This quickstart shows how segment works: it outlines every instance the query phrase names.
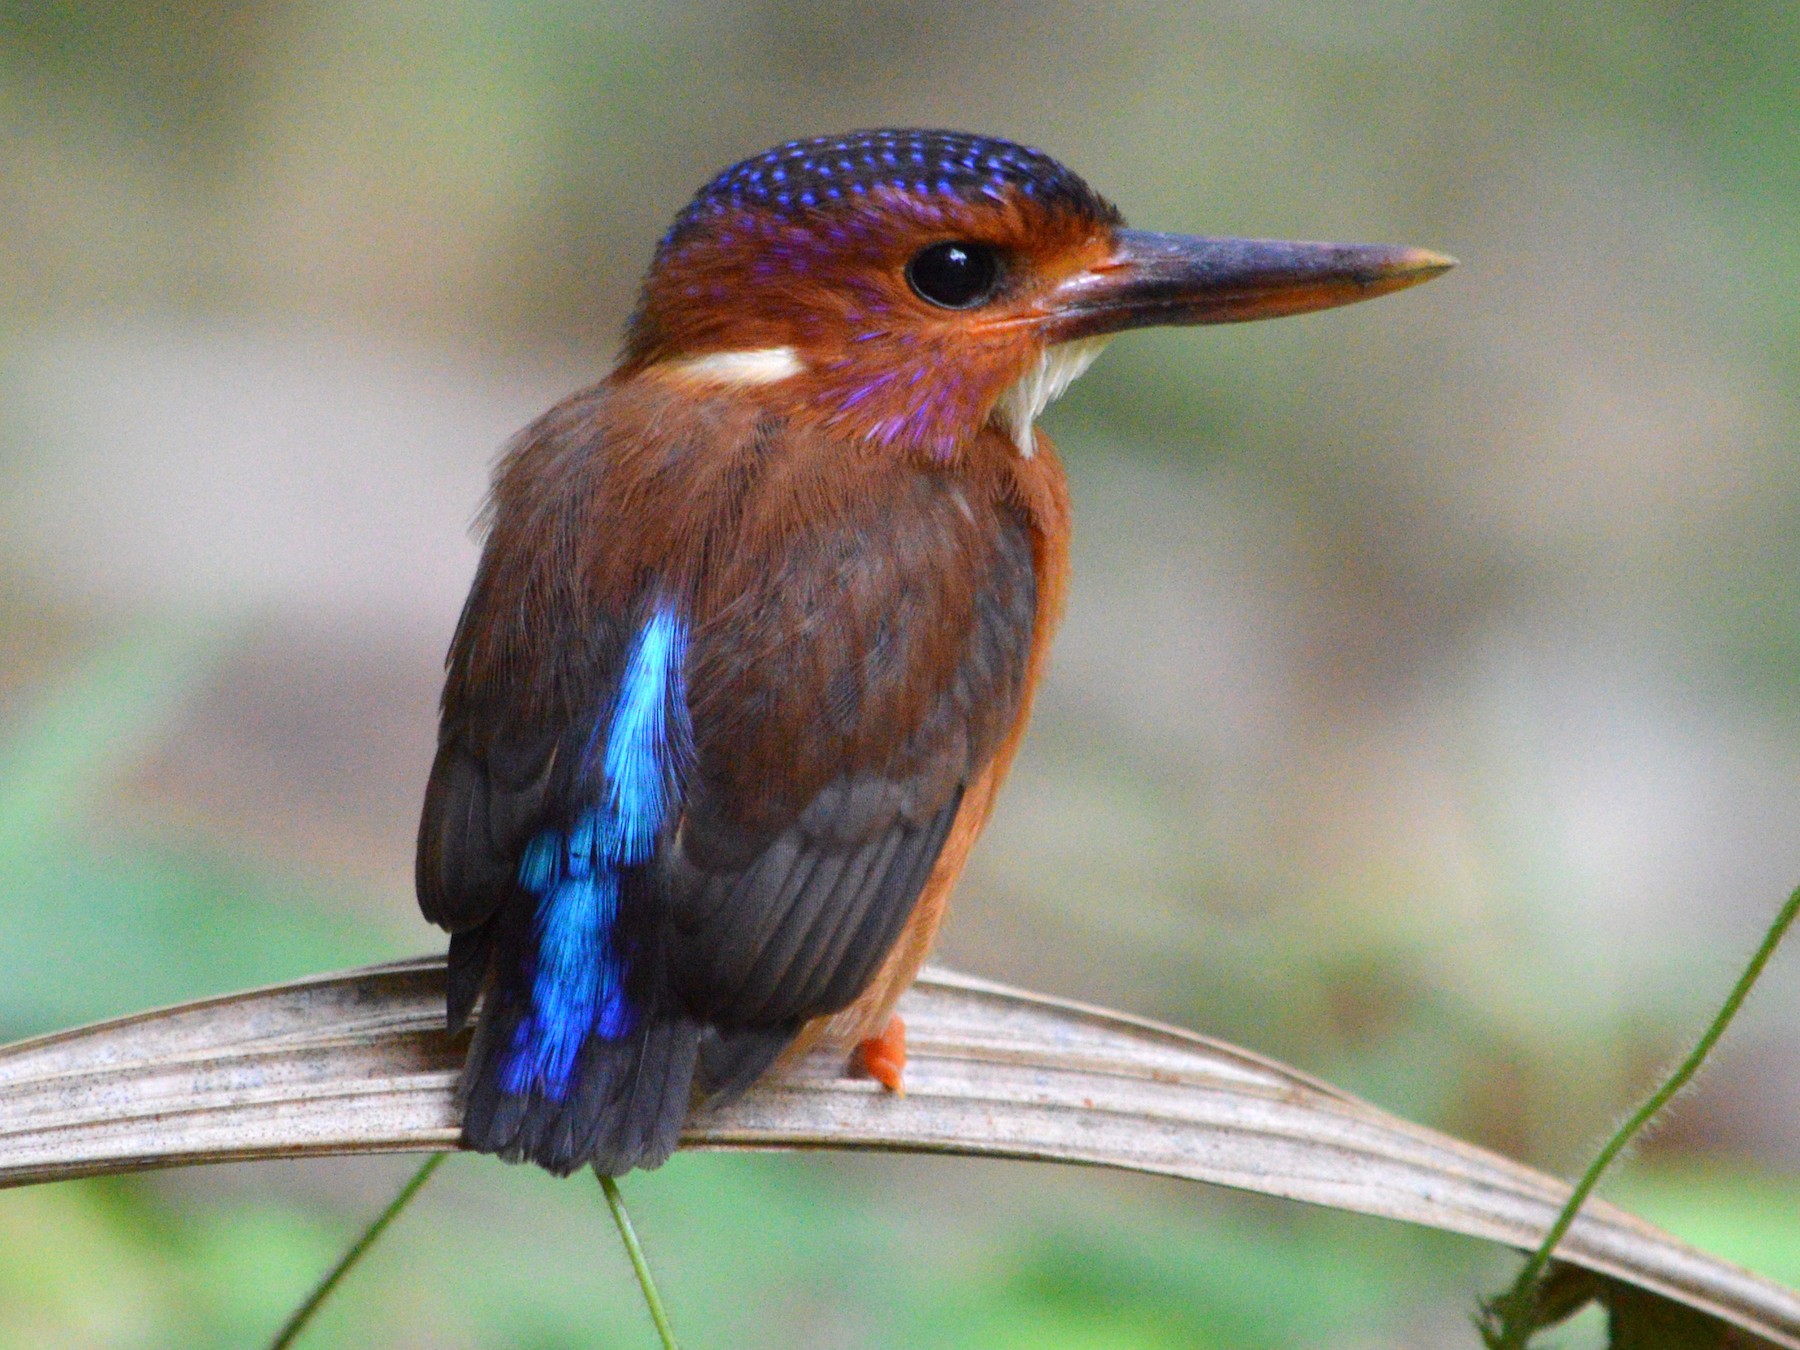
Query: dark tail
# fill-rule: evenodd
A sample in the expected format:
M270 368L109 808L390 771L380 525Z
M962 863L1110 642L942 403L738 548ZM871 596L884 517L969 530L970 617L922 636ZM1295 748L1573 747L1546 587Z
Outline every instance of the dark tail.
M532 1013L529 965L499 954L467 1060L459 1093L463 1108L462 1141L466 1147L514 1162L531 1161L560 1176L590 1165L607 1176L660 1165L674 1152L689 1110L702 1027L691 1019L650 1006L634 1008L628 1028L609 1037L592 1031L580 1040L564 1080L554 1085L537 1078L522 1082L517 1061L521 1027ZM452 989L468 985L467 976L458 981L453 959Z
M715 1027L705 1027L700 1044L697 1077L699 1099L708 1107L715 1108L728 1104L750 1088L775 1062L796 1036L799 1028L797 1023L786 1023L773 1027L753 1027L728 1031Z
M463 1145L514 1162L531 1161L560 1176L590 1165L607 1176L661 1165L675 1150L693 1102L719 1107L741 1094L770 1067L799 1031L798 1023L726 1029L702 1023L666 1006L671 996L637 986L628 1027L620 1034L583 1036L565 1075L555 1088L541 1077L520 1074L519 1047L531 1032L534 940L528 931L505 932L509 915L503 913L482 927L451 938L447 1009L451 1034L461 1029L484 982L487 990L460 1084Z

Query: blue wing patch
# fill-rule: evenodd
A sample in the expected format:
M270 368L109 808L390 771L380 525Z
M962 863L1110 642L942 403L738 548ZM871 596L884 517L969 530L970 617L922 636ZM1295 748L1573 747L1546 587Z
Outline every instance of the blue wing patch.
M570 831L546 830L533 837L520 864L519 884L538 899L535 929L537 956L529 1011L515 1030L502 1078L504 1090L515 1095L535 1090L554 1102L566 1096L580 1047L590 1035L615 1040L631 1031L632 1013L625 996L623 960L613 941L622 868L649 860L658 835L679 795L681 778L692 758L692 734L683 675L687 628L672 607L657 608L638 632L610 718L596 728L587 752L590 762L605 728L602 800L583 814Z

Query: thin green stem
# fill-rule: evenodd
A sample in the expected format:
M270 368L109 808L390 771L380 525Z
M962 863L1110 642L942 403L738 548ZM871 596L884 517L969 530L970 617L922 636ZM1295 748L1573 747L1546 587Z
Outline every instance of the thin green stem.
M1786 901L1712 1022L1680 1065L1610 1138L1578 1182L1550 1230L1522 1268L1512 1287L1492 1304L1502 1320L1497 1336L1489 1341L1494 1350L1524 1350L1534 1329L1532 1315L1539 1283L1556 1247L1565 1237L1579 1211L1612 1162L1629 1143L1694 1076L1736 1016L1800 911L1800 887Z
M436 1153L428 1157L379 1216L371 1223L339 1260L306 1300L291 1316L271 1343L271 1350L284 1350L292 1345L319 1309L360 1259L379 1239L385 1230L413 1199L449 1154Z
M604 1174L597 1173L601 1187L624 1244L664 1350L679 1350L673 1331L615 1179Z

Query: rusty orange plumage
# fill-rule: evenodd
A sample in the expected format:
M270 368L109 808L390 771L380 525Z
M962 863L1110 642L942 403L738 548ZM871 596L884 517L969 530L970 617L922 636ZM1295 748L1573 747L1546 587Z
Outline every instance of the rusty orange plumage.
M450 651L438 746L421 821L417 880L422 911L451 932L449 1018L453 1031L482 1005L463 1080L465 1144L563 1173L588 1164L611 1174L666 1159L694 1100L730 1098L787 1054L820 1042L865 1047L864 1066L888 1087L901 1086L905 1037L892 1009L928 954L951 892L1017 750L1067 588L1069 507L1062 467L1034 419L1116 331L1147 324L1237 321L1345 303L1424 280L1450 261L1418 250L1183 238L1130 231L1108 202L1048 156L996 139L944 132L884 131L790 143L724 171L693 200L659 246L617 368L522 432L496 471L482 561Z

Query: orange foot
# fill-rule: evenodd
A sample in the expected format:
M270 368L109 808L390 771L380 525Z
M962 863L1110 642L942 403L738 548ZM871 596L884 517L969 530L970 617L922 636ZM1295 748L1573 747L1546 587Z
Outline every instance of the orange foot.
M905 1025L898 1014L892 1016L885 1029L877 1036L862 1041L857 1048L857 1056L864 1071L879 1082L889 1091L901 1096L905 1095L903 1076L906 1063Z

